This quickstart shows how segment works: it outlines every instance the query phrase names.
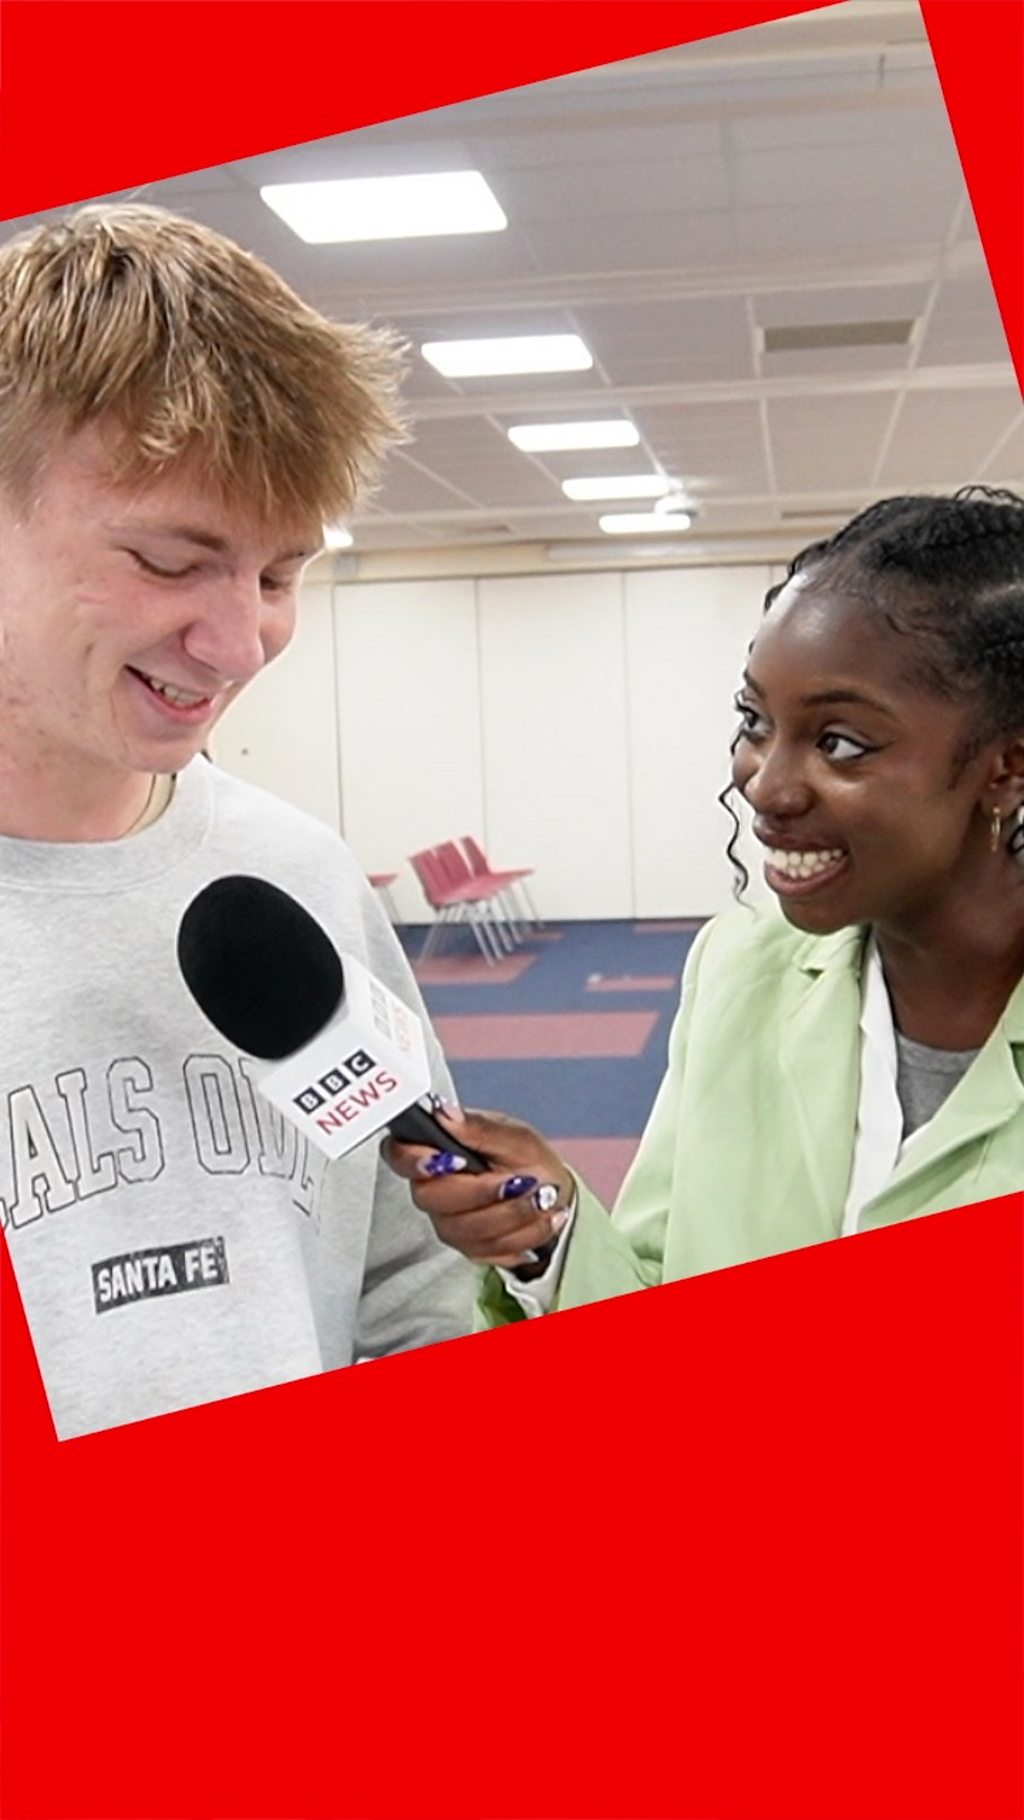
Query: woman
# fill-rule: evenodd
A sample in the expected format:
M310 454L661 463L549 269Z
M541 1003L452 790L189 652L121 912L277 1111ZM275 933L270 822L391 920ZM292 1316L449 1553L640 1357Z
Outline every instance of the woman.
M731 784L748 803L777 908L733 911L702 929L689 957L663 1087L611 1220L535 1131L492 1115L448 1115L452 1135L494 1162L490 1175L465 1174L457 1156L391 1145L387 1154L447 1242L491 1270L483 1299L493 1321L565 1307L1024 1188L1024 499L971 487L954 496L885 499L795 558L782 585L770 591L740 692Z

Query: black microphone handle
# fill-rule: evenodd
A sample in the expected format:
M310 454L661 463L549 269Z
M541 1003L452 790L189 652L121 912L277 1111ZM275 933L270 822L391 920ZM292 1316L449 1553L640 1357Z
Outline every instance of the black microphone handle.
M489 1173L493 1166L485 1156L461 1144L428 1112L414 1103L387 1124L390 1134L400 1143L427 1147L462 1157L466 1162L466 1173Z
M493 1166L487 1158L455 1140L434 1117L415 1103L388 1123L388 1132L400 1142L442 1150L465 1158L467 1167L466 1173L489 1173ZM514 1272L525 1280L540 1273L547 1266L558 1239L553 1237L535 1250L536 1265L524 1273Z

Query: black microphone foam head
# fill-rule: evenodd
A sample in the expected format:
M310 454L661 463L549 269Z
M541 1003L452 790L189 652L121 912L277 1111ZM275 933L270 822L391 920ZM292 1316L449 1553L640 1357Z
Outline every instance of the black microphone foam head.
M240 1050L264 1059L282 1060L312 1040L333 1016L344 995L344 973L340 957L323 928L294 898L267 881L244 875L221 877L201 890L184 913L177 937L178 961L187 986L211 1023Z

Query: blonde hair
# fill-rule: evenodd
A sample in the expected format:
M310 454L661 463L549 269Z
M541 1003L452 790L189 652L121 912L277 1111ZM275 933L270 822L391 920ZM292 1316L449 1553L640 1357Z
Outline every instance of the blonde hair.
M196 460L206 481L221 494L265 517L317 514L326 524L347 511L376 471L384 450L403 435L397 408L402 346L391 332L330 321L302 301L278 275L251 254L204 226L142 205L90 205L57 224L39 226L0 246L0 480L23 492L55 438L104 419L119 427L113 466L116 480L143 484L185 459Z

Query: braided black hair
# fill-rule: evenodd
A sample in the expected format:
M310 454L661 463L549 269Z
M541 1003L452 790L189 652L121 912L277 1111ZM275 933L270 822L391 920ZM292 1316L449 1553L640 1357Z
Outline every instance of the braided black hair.
M764 603L766 613L792 578L812 573L816 585L859 600L877 612L893 630L913 640L912 667L923 687L947 700L971 703L975 709L970 733L956 755L953 781L988 740L1024 732L1024 498L1008 490L969 485L951 496L915 495L882 499L856 516L830 538L809 544L792 559L783 580L768 590ZM1012 852L1024 849L1024 824L1021 820L1009 842Z
M914 639L914 668L923 686L946 699L974 702L977 713L969 756L988 740L1024 731L1024 499L1010 491L971 485L950 496L905 496L880 501L854 518L830 539L809 545L792 559L784 581L767 592L765 611L792 577L813 571L815 583L860 599L881 613L891 629Z

